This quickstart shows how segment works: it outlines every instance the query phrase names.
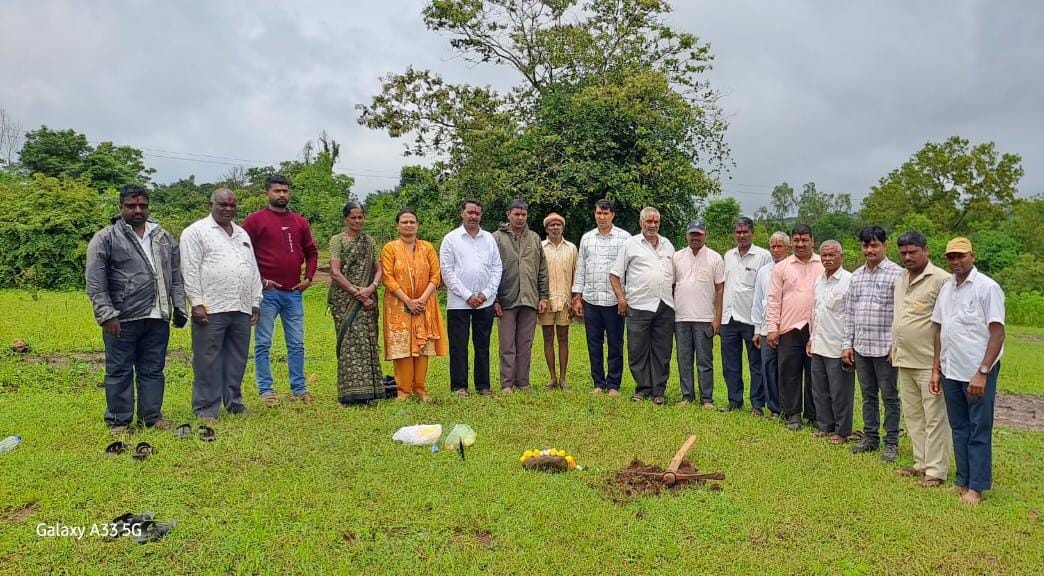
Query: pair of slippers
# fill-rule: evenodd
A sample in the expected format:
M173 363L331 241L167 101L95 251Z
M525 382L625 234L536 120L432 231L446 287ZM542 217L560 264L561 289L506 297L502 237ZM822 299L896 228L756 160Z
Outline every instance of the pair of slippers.
M200 425L196 432L201 440L207 442L213 442L216 438L216 433L214 429L205 425ZM190 439L193 435L193 431L191 425L186 423L175 428L173 433L176 438L183 439Z
M154 520L155 514L151 512L145 512L141 514L126 513L113 519L110 525L113 530L110 539L115 540L122 536L126 536L141 544L158 540L167 535L177 523L173 519L167 523L159 523Z
M136 460L143 461L157 452L148 442L141 442L136 445L132 457ZM129 445L121 441L115 441L108 445L105 450L106 454L112 456L120 455L129 450Z

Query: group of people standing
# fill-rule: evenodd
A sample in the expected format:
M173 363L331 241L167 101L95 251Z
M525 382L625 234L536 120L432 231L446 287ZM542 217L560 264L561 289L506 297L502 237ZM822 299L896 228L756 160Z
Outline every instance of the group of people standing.
M976 503L991 485L991 439L994 397L1004 336L1004 296L997 284L974 268L975 257L968 239L956 238L947 245L946 255L953 277L931 264L924 235L913 230L898 237L904 268L886 258L886 231L870 226L859 233L865 264L853 272L843 270L841 243L828 239L815 254L812 230L804 224L770 236L769 250L753 245L754 221L741 216L732 227L736 246L722 255L705 245L707 229L699 219L686 226L687 249L679 251L659 233L660 213L650 206L640 211L640 235L614 226L614 203L603 198L594 204L595 228L584 234L578 247L564 239L565 218L553 212L543 219L546 240L529 228L527 202L511 201L504 224L493 234L482 229L483 203L470 198L461 204L461 226L444 236L439 249L418 238L419 216L408 207L396 215L397 238L380 248L364 230L364 207L353 202L344 207L344 230L329 240L331 282L328 300L334 321L338 356L338 400L345 406L386 396L378 349L379 327L383 329L384 358L393 364L397 398L431 399L425 383L430 357L450 355L450 393L468 397L470 374L476 394L490 395L490 340L494 318L498 318L500 387L503 395L530 389L531 353L537 324L541 326L551 389L567 388L569 325L584 323L594 394L620 395L625 328L629 368L637 387L631 400L664 404L672 352L677 344L682 404L713 405L713 338L719 335L728 402L723 411L744 409L743 353L746 349L752 415L781 417L792 431L810 421L816 435L840 446L856 438L852 430L855 375L860 383L864 429L851 452L862 453L880 450L880 404L884 406L883 460L897 460L901 405L913 446L914 465L898 472L935 487L947 478L951 443L957 462L956 488L965 502ZM255 329L255 371L260 398L267 407L280 404L273 387L269 355L276 316L281 317L287 348L292 399L312 402L304 373L303 296L317 269L318 251L306 220L289 210L289 182L277 174L266 181L267 206L235 225L236 197L228 188L213 192L210 215L186 228L179 242L148 217L148 190L135 184L120 188L120 216L93 237L88 249L87 288L106 346L106 422L114 433L124 432L134 419L136 375L138 420L147 427L170 428L162 416L163 374L170 323L180 327L192 319L193 410L203 421L216 421L222 406L232 414L245 412L241 391L252 325ZM443 284L447 290L445 323L436 293ZM383 306L376 294L384 286Z

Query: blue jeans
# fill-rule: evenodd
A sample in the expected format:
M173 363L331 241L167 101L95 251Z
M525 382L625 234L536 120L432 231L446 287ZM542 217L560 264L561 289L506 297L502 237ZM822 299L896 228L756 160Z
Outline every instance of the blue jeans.
M980 397L973 398L967 395L969 383L945 378L942 381L942 389L946 403L948 416L952 432L956 466L955 485L980 492L991 489L992 485L992 436L997 378L999 374L999 361L988 374L984 394Z
M761 351L753 346L754 325L738 322L734 320L720 327L721 350L724 378L728 394L729 405L738 409L743 406L743 393L744 389L742 364L743 348L746 347L750 377L750 398L753 408L763 408L766 400L761 374Z
M276 316L281 317L287 351L290 383L292 395L299 396L307 392L307 387L304 372L303 305L301 292L266 289L263 293L263 299L260 305L260 316L256 327L254 355L257 386L261 395L274 394L273 380L270 362L270 352Z

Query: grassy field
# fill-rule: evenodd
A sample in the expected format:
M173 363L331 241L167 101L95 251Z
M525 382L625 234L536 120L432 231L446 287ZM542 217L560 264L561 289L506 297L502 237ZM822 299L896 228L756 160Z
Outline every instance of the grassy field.
M859 456L748 413L722 413L590 396L582 328L572 329L571 391L450 399L447 360L436 360L429 378L434 404L388 402L372 408L340 408L335 401L334 332L319 289L307 296L307 367L317 404L261 407L249 367L243 393L253 414L222 419L214 444L175 439L168 433L141 430L132 439L151 442L159 452L146 462L101 455L110 438L102 421L101 338L83 294L0 292L0 436L23 434L23 445L0 457L0 574L96 573L525 574L1044 574L1044 532L1038 515L1044 510L1044 433L996 428L994 443L995 489L981 508L965 507L945 491L920 489L874 456ZM689 457L696 468L726 472L721 493L697 487L618 503L604 494L610 476L635 458L663 467L690 432L699 438ZM166 540L142 546L132 542L36 536L37 524L91 527L125 512L147 510L178 523ZM1044 330L1010 328L1000 380L1001 390L1044 395ZM402 425L439 422L446 428L468 422L479 435L465 462L454 454L398 445L389 438ZM174 333L165 407L167 420L195 423L190 410L189 332ZM559 475L522 472L516 459L524 449L553 446L569 450L586 470ZM285 349L276 344L277 390L286 394ZM33 346L30 358L19 358L5 348L17 338ZM547 378L537 338L533 380L539 384ZM900 465L910 464L909 444L904 437ZM669 384L669 401L679 399L676 375ZM717 402L724 404L724 389L717 369ZM624 394L634 389L627 374Z

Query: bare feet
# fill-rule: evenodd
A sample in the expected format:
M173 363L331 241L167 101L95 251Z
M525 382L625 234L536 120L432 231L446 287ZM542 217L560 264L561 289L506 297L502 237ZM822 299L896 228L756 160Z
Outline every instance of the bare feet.
M963 496L968 490L966 487L956 486L952 486L948 491L952 494L959 495Z
M971 505L977 505L981 503L982 499L982 493L971 489L967 489L964 493L960 500L961 503Z

